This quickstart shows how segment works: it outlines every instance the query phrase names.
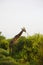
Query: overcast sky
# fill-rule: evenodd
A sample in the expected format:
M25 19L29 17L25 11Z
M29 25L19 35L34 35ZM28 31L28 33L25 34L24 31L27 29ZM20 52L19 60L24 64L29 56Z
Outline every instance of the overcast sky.
M39 33L43 34L43 0L0 0L0 30L2 33L4 35L9 38L10 37L12 37L18 33L19 33L22 27L25 27L28 33L28 34L32 35L31 34ZM25 33L25 35L26 35L26 34Z

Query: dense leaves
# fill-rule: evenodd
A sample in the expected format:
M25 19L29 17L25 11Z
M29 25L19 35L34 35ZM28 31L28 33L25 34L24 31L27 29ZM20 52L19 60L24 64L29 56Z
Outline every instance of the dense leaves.
M0 33L0 65L10 65L8 64L13 65L43 65L43 35L41 34L35 34L31 36L25 37L21 36L17 41L15 46L15 43L12 48L13 52L12 50L12 55L10 55L11 53L9 51L10 47L9 49L9 46L11 39L5 39L7 38L2 35L1 36L1 31Z

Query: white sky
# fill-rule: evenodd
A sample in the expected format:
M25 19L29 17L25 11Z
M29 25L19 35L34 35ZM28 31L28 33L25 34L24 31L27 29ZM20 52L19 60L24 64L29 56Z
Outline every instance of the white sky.
M4 35L9 38L9 37L13 37L14 36L18 33L19 33L22 27L24 26L27 30L28 34L30 34L30 35L35 33L39 33L43 34L43 0L0 0L0 30L2 33Z

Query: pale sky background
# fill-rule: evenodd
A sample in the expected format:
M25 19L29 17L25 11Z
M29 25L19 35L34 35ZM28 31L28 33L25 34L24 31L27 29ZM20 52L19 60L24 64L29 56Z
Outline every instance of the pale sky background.
M14 36L20 32L22 27L25 27L29 35L36 34L34 33L39 33L43 34L43 0L0 0L0 30L5 37L9 38ZM24 34L26 35L25 32Z

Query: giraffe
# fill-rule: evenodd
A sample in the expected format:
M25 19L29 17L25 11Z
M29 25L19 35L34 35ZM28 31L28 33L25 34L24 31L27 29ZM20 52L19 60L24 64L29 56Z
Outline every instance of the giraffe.
M15 43L19 38L22 34L24 32L26 32L26 29L23 27L21 31L15 36L14 37L11 41L9 47L11 55L13 53L13 49L12 49L14 44L15 45L17 44Z

